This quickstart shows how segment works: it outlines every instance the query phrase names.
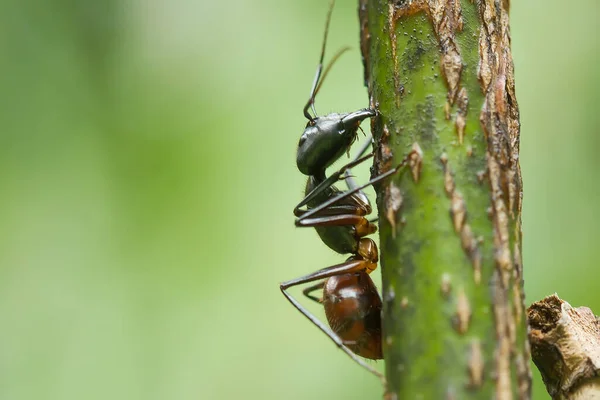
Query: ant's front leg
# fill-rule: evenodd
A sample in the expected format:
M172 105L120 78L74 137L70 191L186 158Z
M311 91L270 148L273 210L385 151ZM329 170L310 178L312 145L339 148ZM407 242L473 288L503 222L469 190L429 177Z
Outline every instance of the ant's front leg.
M352 180L351 169L368 159L372 157L375 153L371 153L363 157L368 148L372 143L372 136L368 134L368 140L360 147L353 160L348 163L321 182L305 196L305 198L294 208L294 214L298 217L302 214L303 210L299 209L301 208L333 185L343 177L349 189L352 189L358 185ZM360 192L358 197L362 203L366 203L370 209L369 201L364 193Z
M354 177L350 168L347 168L344 174L344 178L346 185L349 190L355 189L359 185L354 181ZM368 138L359 150L355 156L355 160L362 156L366 152L368 148L372 143L372 135L369 133ZM366 195L362 191L356 192L356 197L362 204L365 209L370 209L370 203Z
M364 156L352 161L341 168L337 171L332 174L321 182L312 190L307 194L304 198L294 209L294 214L298 217L302 215L306 210L302 210L301 207L307 205L310 201L314 199L319 195L323 193L338 181L339 181L346 171L358 165L368 159L374 156L373 152Z
M357 186L351 190L341 192L336 196L331 198L317 206L308 210L302 214L298 221L304 220L317 215L338 202L361 191L367 187L379 182L396 173L401 169L406 166L410 158L415 152L413 149L403 160L399 165L373 178L363 185Z

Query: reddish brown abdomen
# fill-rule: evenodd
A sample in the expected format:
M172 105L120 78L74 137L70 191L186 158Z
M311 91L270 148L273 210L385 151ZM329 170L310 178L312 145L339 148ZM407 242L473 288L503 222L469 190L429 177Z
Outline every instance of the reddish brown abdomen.
M346 344L353 352L360 356L371 359L382 359L381 336L381 315L382 303L376 288L368 274L364 272L335 276L328 279L324 287L323 302L327 319L332 329Z

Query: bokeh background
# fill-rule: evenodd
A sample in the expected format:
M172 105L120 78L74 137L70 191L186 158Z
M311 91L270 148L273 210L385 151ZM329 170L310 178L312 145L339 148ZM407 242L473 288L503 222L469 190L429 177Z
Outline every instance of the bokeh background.
M302 196L304 179L295 166L295 147L305 122L301 113L316 66L327 4L325 0L236 0L224 2L201 0L3 0L0 20L0 399L379 399L379 382L352 363L282 298L277 283L342 260L320 242L314 231L294 229L291 210ZM588 305L600 314L597 261L600 257L600 156L599 114L600 88L597 0L581 0L568 9L561 0L512 1L512 33L518 97L522 119L522 165L525 188L523 217L525 278L528 303L555 292L575 305ZM329 50L350 44L355 48L338 63L318 98L318 111L350 111L367 105L358 45L356 0L338 0L332 21ZM536 372L535 399L547 399Z

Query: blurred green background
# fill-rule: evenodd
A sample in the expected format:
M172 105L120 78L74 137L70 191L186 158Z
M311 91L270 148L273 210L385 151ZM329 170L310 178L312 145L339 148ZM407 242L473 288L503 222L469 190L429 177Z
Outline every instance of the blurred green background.
M277 283L343 260L321 243L313 230L294 229L291 210L302 196L304 179L295 166L295 146L305 123L301 113L316 67L327 1L237 0L227 2L183 0L3 0L0 16L0 222L0 399L380 399L379 382L352 363L282 298ZM597 0L582 0L566 10L563 0L512 2L512 39L522 123L522 165L525 189L523 217L525 278L528 303L555 292L575 305L588 305L600 314L597 265L600 231L599 94ZM359 52L356 0L339 0L333 16L328 53L345 44L355 48L336 65L316 103L320 112L353 110L367 105ZM536 399L547 399L536 372Z

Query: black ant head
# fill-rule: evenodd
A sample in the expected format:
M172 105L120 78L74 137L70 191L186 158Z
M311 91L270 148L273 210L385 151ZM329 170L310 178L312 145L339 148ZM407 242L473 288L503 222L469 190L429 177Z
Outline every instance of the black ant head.
M297 157L297 167L304 175L311 175L323 176L326 168L338 159L347 151L356 138L356 134L360 124L364 119L376 115L374 110L366 109L347 114L338 114L334 113L319 117L316 112L314 104L316 95L329 71L335 62L348 48L342 48L336 53L323 72L323 63L328 32L334 1L332 0L327 16L319 63L310 93L309 99L304 107L303 112L308 122L298 144ZM312 109L314 117L308 112Z
M315 118L309 121L299 141L297 153L297 168L305 175L315 175L319 176L323 174L326 168L346 153L356 138L358 129L360 124L364 119L375 116L376 112L370 109L365 109L347 114L338 114L334 113L324 116Z

